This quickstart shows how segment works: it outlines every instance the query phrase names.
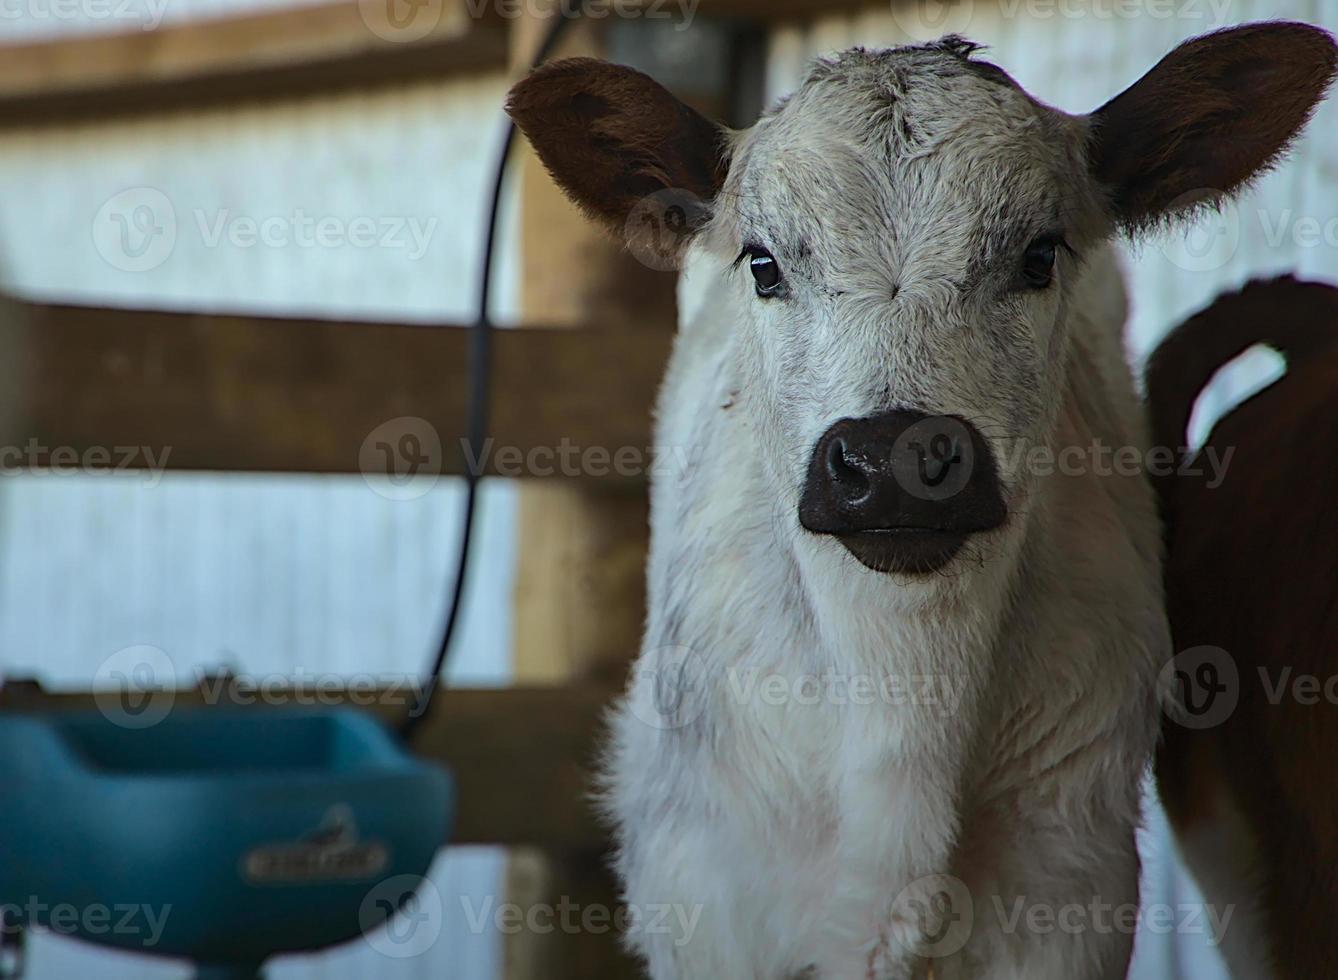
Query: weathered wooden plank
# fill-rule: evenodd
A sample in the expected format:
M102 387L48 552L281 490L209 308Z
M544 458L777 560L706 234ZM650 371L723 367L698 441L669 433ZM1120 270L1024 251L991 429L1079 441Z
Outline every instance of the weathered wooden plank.
M588 687L439 690L431 716L416 733L414 745L417 753L450 769L457 783L459 802L457 822L449 843L523 845L580 850L601 847L604 835L589 804L590 776L602 728L602 713L610 698L609 691ZM407 689L347 689L329 685L305 689L266 687L263 698L244 686L212 686L176 692L171 711L230 706L254 710L279 710L307 705L348 705L368 710L391 722L401 717L410 699ZM98 710L93 693L45 692L27 685L0 684L0 711L39 710Z
M473 72L506 70L508 62L508 28L525 10L569 9L576 0L431 0L411 5L389 0L336 0L330 3L293 9L31 43L0 45L0 126L59 124L132 114L201 109L256 100L293 99ZM692 15L768 23L853 11L873 5L871 0L698 0ZM605 23L613 10L636 11L636 16L679 17L685 8L673 0L615 0L592 0L605 11L596 21Z
M250 317L15 303L0 305L0 345L12 383L0 387L0 442L7 467L31 465L29 447L67 447L65 465L116 466L116 447L147 447L171 469L344 473L408 472L460 474L467 464L468 331L451 327ZM496 330L491 439L481 463L486 474L519 477L556 476L618 481L643 478L650 464L650 407L671 339L663 328L557 329L521 328ZM142 452L133 465L150 465Z
M891 4L903 3L909 5L921 0L736 0L735 0L699 0L698 14L718 18L761 22L796 21L814 20L822 17L856 12L876 6L886 8Z
M0 47L0 125L60 124L118 114L207 108L219 104L323 94L469 72L506 69L507 27L494 4L475 0L435 0L401 9L409 12L398 22L388 19L398 8L389 0L341 0L323 5L174 24L149 31L136 30Z

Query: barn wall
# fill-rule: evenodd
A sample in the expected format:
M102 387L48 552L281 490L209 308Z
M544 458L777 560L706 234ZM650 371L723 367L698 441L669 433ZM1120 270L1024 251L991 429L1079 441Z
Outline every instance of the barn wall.
M499 143L504 78L500 75L332 99L27 131L0 130L0 282L7 289L30 296L97 303L393 319L473 320L485 192ZM56 476L37 472L0 478L0 675L35 675L56 686L87 686L118 649L146 643L167 652L179 681L221 666L257 676L417 676L435 648L457 544L461 487L447 478L415 500L386 500L360 477L197 474ZM467 911L498 897L502 858L489 848L445 853L432 874L442 899L437 940L414 957L383 956L366 943L278 963L275 980L497 976L501 937L492 929L471 929ZM503 685L509 677L514 487L495 480L484 487L478 575L450 676L457 683ZM185 976L185 968L106 953L40 935L31 950L33 980ZM30 29L71 33L103 25L31 17L27 29L0 15L0 40ZM499 276L502 313L512 307L514 269L507 240ZM172 6L175 16L227 12L230 2ZM269 220L272 244L250 243L246 222ZM363 243L352 234L357 219L375 222L377 243ZM318 219L340 232L312 245ZM151 242L143 236L135 211L153 216ZM122 244L116 214L130 221Z

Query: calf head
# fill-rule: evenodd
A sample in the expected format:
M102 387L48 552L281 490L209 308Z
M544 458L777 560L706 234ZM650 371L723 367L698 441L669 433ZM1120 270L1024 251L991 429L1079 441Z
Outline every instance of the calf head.
M971 536L1002 533L1027 490L1028 477L998 449L1015 441L1052 445L1069 364L1071 324L1086 260L1118 229L1136 231L1232 193L1276 160L1303 125L1334 74L1335 46L1326 32L1300 24L1266 23L1222 31L1183 43L1134 85L1089 115L1070 115L1038 102L961 38L883 51L856 49L817 62L799 88L744 132L713 125L638 71L582 58L538 69L514 88L507 107L557 181L588 212L637 242L642 228L682 231L662 248L715 278L709 301L732 330L731 378L772 487L815 548L834 538L872 570L923 574L947 565Z

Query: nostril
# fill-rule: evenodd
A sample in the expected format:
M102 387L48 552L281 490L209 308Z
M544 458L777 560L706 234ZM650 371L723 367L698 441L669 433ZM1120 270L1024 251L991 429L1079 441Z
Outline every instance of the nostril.
M851 463L849 451L844 439L838 437L829 442L826 461L828 473L834 484L841 488L845 497L851 501L863 498L869 492L870 482L865 472Z

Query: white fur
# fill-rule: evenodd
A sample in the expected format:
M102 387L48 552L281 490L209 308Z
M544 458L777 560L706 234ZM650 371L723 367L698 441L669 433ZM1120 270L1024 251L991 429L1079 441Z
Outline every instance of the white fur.
M1142 476L1039 477L1010 462L1009 445L1144 446L1143 421L1122 351L1123 291L1095 194L1082 172L1083 121L1034 104L1012 89L907 52L848 54L821 67L782 108L736 140L734 163L711 225L692 248L683 275L687 310L660 399L657 442L692 464L654 482L647 632L629 694L614 717L606 802L618 828L627 901L635 908L701 909L694 930L633 929L630 938L654 978L893 980L927 975L925 935L939 932L931 899L947 882L969 901L974 918L932 962L936 979L1114 980L1125 975L1133 935L1087 928L1076 934L1004 928L1019 897L1028 909L1137 902L1139 784L1157 733L1156 671L1169 652L1159 581L1159 534L1151 492ZM829 424L899 406L974 418L996 445L1010 518L1004 528L981 535L942 574L878 574L857 563L836 540L803 531L795 516L809 451ZM1054 208L1083 261L1063 256L1052 289L1019 297L1003 289L1011 258L973 268L996 234ZM730 267L744 240L761 239L787 269L788 299L758 300L745 267ZM833 678L878 683L890 675L925 697L860 703ZM813 699L802 678L825 678L828 694Z

